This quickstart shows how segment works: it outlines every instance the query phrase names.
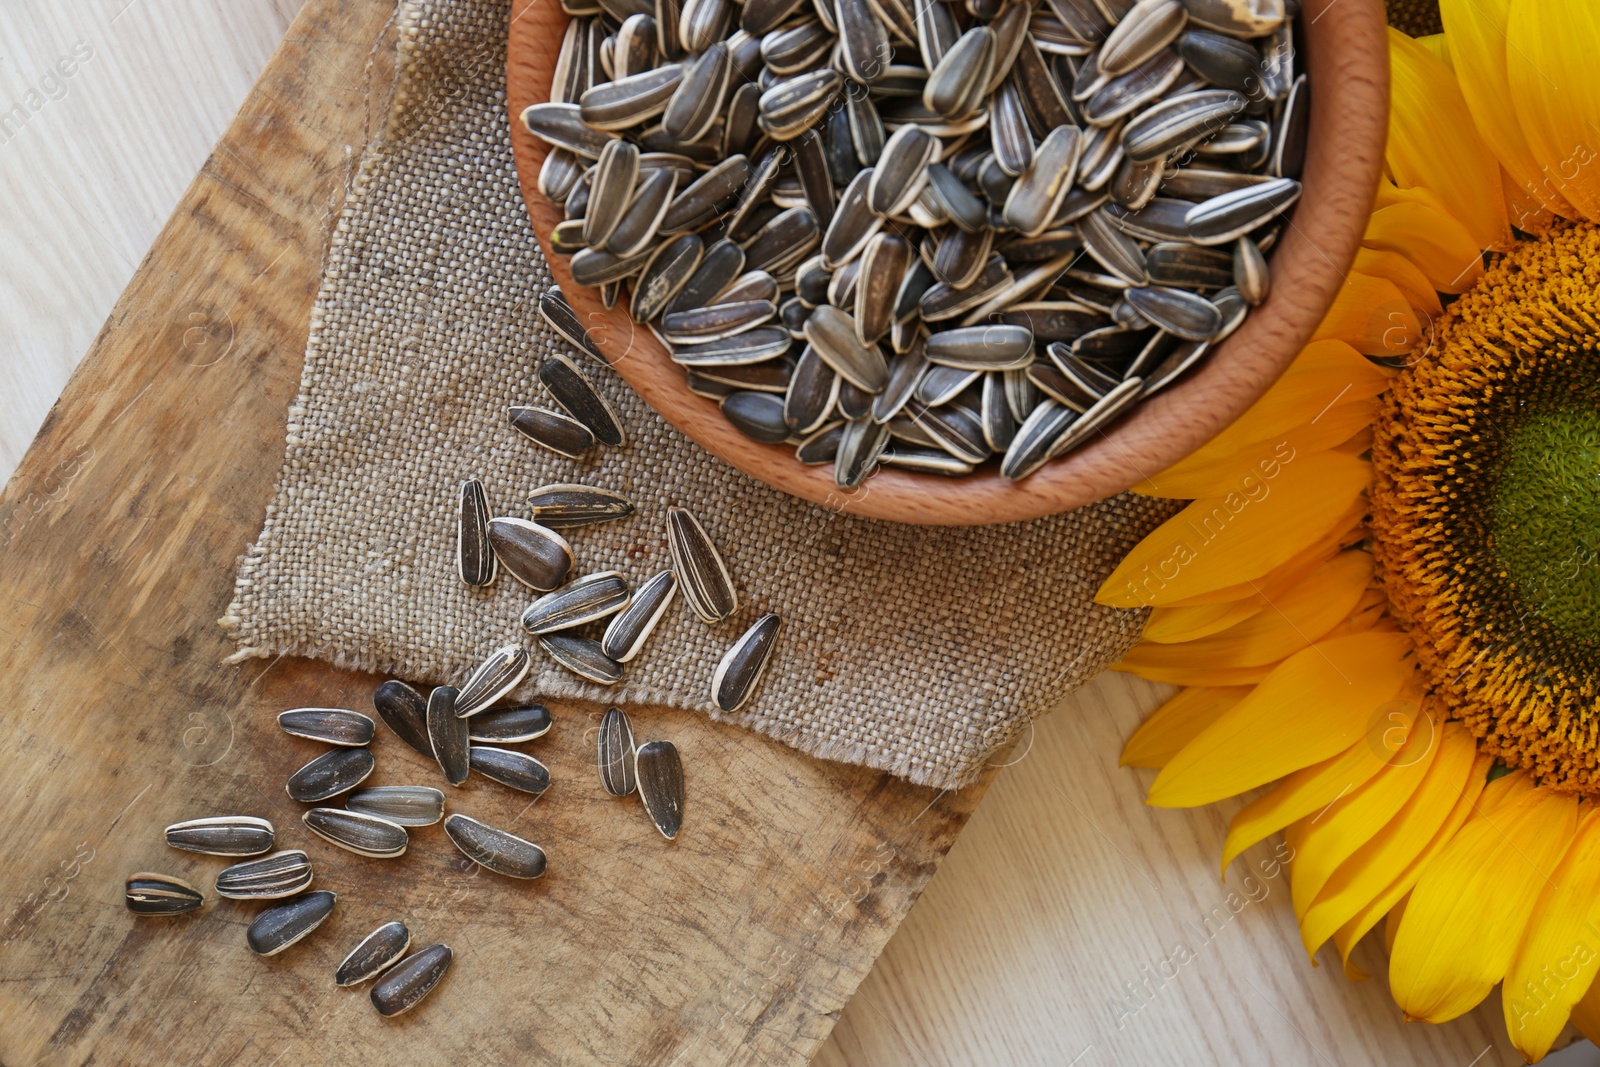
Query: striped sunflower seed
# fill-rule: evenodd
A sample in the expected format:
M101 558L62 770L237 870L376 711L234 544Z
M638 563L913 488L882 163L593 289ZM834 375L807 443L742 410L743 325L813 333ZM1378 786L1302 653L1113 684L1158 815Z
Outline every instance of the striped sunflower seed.
M508 408L508 420L513 429L544 448L570 458L579 458L595 444L594 435L584 424L563 413L537 406L518 405ZM493 523L501 520L492 520L490 524L491 538L493 531Z
M663 168L649 172L643 180L624 210L606 242L606 250L622 259L632 259L645 252L660 231L668 208L677 191L679 177L676 171Z
M1270 273L1266 259L1256 242L1243 235L1234 244L1231 267L1231 279L1246 303L1252 306L1257 306L1264 302L1270 291Z
M565 580L573 565L574 557L570 544L559 534L532 521L510 517L498 517L489 523L489 537L499 561L514 578L538 592L547 592L559 587Z
M539 307L541 317L567 341L603 364L609 364L609 361L590 336L575 312L557 286L553 286L540 294Z
M305 852L301 850L285 850L233 864L217 874L215 887L218 895L232 899L275 899L290 896L307 888L313 880L313 871Z
M626 606L630 598L628 583L618 571L606 571L580 577L534 601L525 611L521 620L524 629L534 635L550 633L579 626L613 614Z
M699 344L672 346L671 357L673 361L688 367L703 368L740 366L763 362L784 355L791 346L792 339L784 328L767 326L747 330L726 339Z
M980 418L966 408L952 404L938 407L913 405L908 408L908 413L915 424L924 431L934 444L962 461L975 464L983 462L990 454Z
M643 267L632 297L630 309L636 321L648 322L656 318L676 296L696 270L703 255L704 247L702 239L696 234L684 233L662 244L648 259ZM673 211L669 208L668 219Z
M459 813L453 813L444 820L444 830L452 842L467 858L491 871L508 877L532 879L542 876L547 869L547 858L544 850L537 844Z
M663 128L668 135L685 143L699 140L709 132L712 124L722 113L729 94L733 72L731 56L726 43L718 41L707 48L690 64L669 101L662 117Z
M632 143L619 138L611 141L602 149L591 181L589 207L584 217L583 241L586 245L599 247L605 245L631 198L638 178L639 148Z
M997 40L994 31L987 26L977 26L962 34L931 70L922 95L922 103L930 110L947 118L961 118L979 108L988 89L996 58Z
M524 114L524 122L532 132L550 142L587 158L597 158L604 145L597 140L607 137L608 131L620 131L636 126L664 112L685 73L684 64L670 63L621 79L596 85L582 93L577 105L532 105ZM572 108L557 115L543 111L531 119L528 114L536 110L557 108ZM581 137L570 125L575 118L588 132L588 138Z
M677 577L673 570L664 570L651 577L638 589L631 602L616 615L608 625L601 640L601 652L618 663L626 663L635 657L660 621L676 593Z
M1114 76L1127 72L1157 53L1175 40L1182 31L1187 21L1187 13L1179 0L1139 0L1124 18L1119 21L1105 39L1098 56L1099 69L1103 74Z
M1074 126L1062 126L1053 130L1039 147L1030 170L1023 174L1012 188L1005 201L1004 216L1007 224L1026 237L1037 236L1046 230L1073 184L1082 144L1080 131Z
M496 561L488 540L487 527L492 514L482 484L474 479L462 482L458 518L457 557L458 572L465 583L475 587L485 587L493 583L496 572Z
M668 542L674 568L686 600L700 618L709 623L719 622L737 610L738 602L737 592L724 562L714 543L699 521L691 512L679 507L668 509Z
M597 441L612 447L625 447L628 439L617 414L575 362L562 353L553 352L539 365L538 374L541 382L567 413L584 426Z
M675 346L723 340L770 321L776 312L776 307L771 301L763 299L716 303L676 312L669 312L663 316L661 331L664 337Z
M351 747L368 745L372 741L376 725L372 718L359 712L327 708L301 708L280 713L278 717L280 728L290 735L337 745Z
M454 955L448 945L436 944L412 954L399 962L382 975L372 988L370 998L377 1011L385 1017L394 1017L412 1009L434 989L451 965Z
M169 825L165 831L166 842L172 847L196 853L230 856L249 856L263 853L272 849L275 839L274 828L268 820L250 816L222 816L188 820Z
M711 698L722 712L731 713L743 705L758 686L776 644L782 620L776 614L766 613L759 617L723 656L714 673L711 684ZM887 434L882 427L876 427L886 440Z
M927 166L939 159L940 141L918 126L902 125L890 136L868 180L866 195L869 210L881 216L901 214L925 184Z
M247 942L253 952L261 956L272 956L294 945L312 932L331 914L337 898L333 892L317 889L268 908L259 913L249 925L246 932Z
M599 728L597 763L602 784L610 795L620 797L630 795L637 786L634 761L634 740L630 720L620 708L611 707L604 714Z
M526 793L539 794L549 788L550 778L548 770L542 762L521 752L491 746L472 746L469 753L472 770L496 782Z
M562 634L540 635L538 642L541 648L562 666L588 680L601 685L612 685L620 681L623 673L622 665L612 660L601 651L599 643L589 638Z
M400 826L423 826L436 824L443 816L444 793L434 787L395 785L372 787L356 790L346 800L346 810L377 817ZM481 718L472 720L475 727L479 724Z
M466 718L479 713L519 684L529 671L531 660L526 650L517 645L508 645L494 651L474 670L453 698L455 714L459 717Z
M381 974L402 957L409 947L411 938L408 929L403 922L391 921L380 926L358 943L340 964L335 973L335 984L340 987L348 987L361 984Z
M1189 341L1208 341L1222 326L1222 315L1215 305L1203 297L1186 290L1157 286L1129 288L1125 298L1147 319L1168 332Z
M883 391L888 382L888 363L877 344L863 344L858 338L858 329L852 316L827 304L814 310L805 327L806 338L818 355L837 373L864 390L874 394Z
M529 106L522 114L523 125L531 133L557 148L564 149L586 159L596 159L607 143L616 138L603 127L595 125L584 113L580 105L568 103L543 103ZM592 88L583 95L587 98L598 91Z
M304 813L302 819L308 829L333 844L352 852L373 858L396 858L404 854L410 841L405 827L378 816L357 811L332 808L314 808Z
M647 813L660 833L668 840L674 840L681 831L685 792L681 759L675 746L669 741L649 741L638 748L635 758L639 794Z
M433 756L450 784L459 787L469 778L468 750L470 746L468 722L457 715L455 706L460 691L451 686L440 686L431 691L429 698L427 719Z
M632 501L620 493L598 487L569 483L557 483L536 488L530 492L527 501L534 524L550 530L578 527L627 517L635 511Z
M552 719L548 708L541 704L492 707L468 719L470 741L499 744L529 741L539 738L551 729Z
M1020 427L1002 462L1001 472L1004 477L1013 480L1020 480L1035 472L1047 461L1054 446L1080 416L1080 413L1052 399L1048 399L1036 406Z
M925 348L926 359L934 363L963 370L996 371L1022 369L1033 361L1033 334L1026 327L1014 325L990 325L959 328L936 332L928 337Z
M724 417L735 429L753 440L766 444L777 444L787 440L790 432L785 420L785 398L772 393L742 390L733 392L721 400L719 406Z
M1230 243L1258 228L1284 212L1298 200L1302 189L1298 181L1285 177L1247 186L1212 198L1191 208L1186 217L1190 239L1201 245L1218 245Z
M723 238L706 247L698 266L670 303L665 306L664 313L668 317L678 312L689 311L715 303L720 295L744 272L746 259L744 251L739 245Z
M898 234L880 233L871 238L859 259L860 267L854 302L856 338L863 345L874 344L885 336L891 327L895 301L901 280L912 257L910 245Z
M835 484L842 488L851 489L860 486L876 467L881 456L888 443L888 431L886 427L863 414L844 423L839 439L835 461Z
M1285 0L1183 0L1191 22L1218 32L1245 39L1261 37L1274 31L1284 24L1288 16Z
M286 790L291 799L304 803L322 801L353 788L370 775L376 763L369 749L365 747L335 749L309 762L291 775L286 784Z
M125 885L125 902L128 910L140 915L167 916L181 914L203 907L204 897L200 890L182 879L163 874L148 872L138 872L128 876Z

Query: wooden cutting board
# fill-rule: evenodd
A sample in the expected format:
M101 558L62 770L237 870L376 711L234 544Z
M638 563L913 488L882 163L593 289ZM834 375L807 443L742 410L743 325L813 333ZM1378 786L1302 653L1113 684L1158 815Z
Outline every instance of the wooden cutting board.
M954 839L988 782L951 796L905 785L883 774L814 760L754 735L664 708L635 709L641 735L674 739L684 755L689 791L685 831L674 845L661 840L634 801L606 798L593 773L594 706L555 706L556 729L531 749L550 765L555 784L538 802L476 779L460 795L473 813L545 844L551 872L533 884L505 880L466 863L435 826L417 831L404 860L361 859L314 838L283 791L285 777L321 749L278 732L275 713L302 704L367 708L377 678L294 658L224 666L233 648L215 622L230 602L235 560L258 532L280 468L286 412L295 395L322 256L356 159L383 116L390 84L389 0L311 0L146 258L0 499L0 676L9 682L0 740L8 757L6 818L0 826L0 1057L5 1064L576 1063L661 1064L800 1063L809 1058ZM211 882L227 861L170 850L160 832L170 821L215 814L265 815L278 827L280 847L304 847L339 906L312 938L269 960L248 952L243 929L261 905L216 899ZM362 935L391 918L407 921L417 942L453 945L456 965L427 1003L397 1021L379 1018L362 989L336 989L332 969ZM205 911L171 919L135 919L122 905L123 878L137 870L167 871L208 890ZM383 730L372 783L437 783L435 768Z

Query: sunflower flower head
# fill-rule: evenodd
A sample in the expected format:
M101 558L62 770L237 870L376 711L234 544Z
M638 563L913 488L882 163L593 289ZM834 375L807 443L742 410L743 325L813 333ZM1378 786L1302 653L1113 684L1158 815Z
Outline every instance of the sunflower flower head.
M1291 897L1308 955L1331 943L1354 979L1353 948L1380 925L1389 950L1389 989L1406 1018L1444 1023L1478 1006L1498 983L1509 1036L1531 1063L1546 1054L1570 1020L1592 1037L1600 1026L1600 744L1600 196L1600 7L1591 0L1441 0L1443 34L1421 40L1391 33L1392 101L1386 171L1349 281L1312 342L1265 396L1220 436L1137 491L1191 502L1132 550L1099 591L1102 603L1151 609L1143 640L1118 667L1183 687L1126 742L1123 763L1159 769L1148 791L1151 805L1186 808L1250 794L1230 824L1222 865L1276 832L1292 846Z

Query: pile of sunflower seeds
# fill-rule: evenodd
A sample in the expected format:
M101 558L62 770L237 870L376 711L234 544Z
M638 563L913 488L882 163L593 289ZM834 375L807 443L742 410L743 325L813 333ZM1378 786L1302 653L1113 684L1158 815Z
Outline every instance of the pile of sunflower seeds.
M548 101L525 109L525 127L552 146L538 177L540 192L567 211L550 238L580 285L597 287L607 307L626 297L633 318L654 330L697 393L718 400L728 421L757 442L793 444L800 463L831 464L840 487L858 486L882 463L946 475L963 475L996 456L1003 476L1019 480L1075 447L1200 362L1269 292L1268 254L1300 193L1310 105L1305 75L1296 73L1294 0L745 0L562 0L571 15ZM546 316L575 346L603 359L560 297Z

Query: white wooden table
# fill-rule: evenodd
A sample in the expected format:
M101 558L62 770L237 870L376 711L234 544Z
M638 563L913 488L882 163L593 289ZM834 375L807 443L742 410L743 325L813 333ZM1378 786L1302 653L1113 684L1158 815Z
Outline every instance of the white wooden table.
M1149 774L1116 769L1119 745L1164 691L1110 674L1075 695L1040 727L990 793L921 900L840 1020L818 1062L829 1067L995 1064L1413 1064L1464 1067L1522 1063L1503 1036L1497 1000L1447 1028L1403 1025L1379 978L1360 986L1344 981L1337 966L1310 967L1303 956L1288 903L1286 876L1256 883L1255 898L1225 924L1205 919L1239 883L1219 884L1215 867L1229 808L1194 813L1155 811L1140 803ZM0 478L8 477L137 263L288 26L300 0L8 0L0 26L0 327ZM1152 970L1182 939L1198 957L1167 980ZM1590 1050L1573 1050L1565 1067L1600 1062ZM1367 968L1383 973L1370 943L1361 950Z

